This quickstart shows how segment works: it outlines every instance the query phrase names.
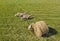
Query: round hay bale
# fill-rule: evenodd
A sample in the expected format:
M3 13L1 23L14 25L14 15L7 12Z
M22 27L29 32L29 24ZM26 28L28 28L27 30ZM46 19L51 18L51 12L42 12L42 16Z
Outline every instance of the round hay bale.
M29 25L28 29L32 29L37 37L41 37L44 33L45 34L49 32L49 29L47 25L44 21L39 21L35 23L34 23L30 25Z

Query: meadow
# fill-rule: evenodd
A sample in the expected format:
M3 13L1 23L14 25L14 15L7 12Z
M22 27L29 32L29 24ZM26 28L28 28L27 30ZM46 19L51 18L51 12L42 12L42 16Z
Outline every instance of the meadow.
M60 41L60 0L0 0L0 41ZM42 20L46 21L47 24L51 26L51 27L57 31L57 33L48 37L43 37L37 38L32 32L28 30L28 26L30 23L39 21ZM20 18L13 16L18 12L27 12L27 14L31 14L35 17L33 19L24 21L25 20L21 20ZM23 9L24 9L24 10L23 11Z

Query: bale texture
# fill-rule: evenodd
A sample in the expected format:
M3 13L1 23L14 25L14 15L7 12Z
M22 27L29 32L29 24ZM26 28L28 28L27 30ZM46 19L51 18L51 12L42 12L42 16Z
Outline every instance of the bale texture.
M44 34L48 33L49 31L48 25L44 22L46 21L38 21L38 22L30 24L28 28L28 29L33 30L35 35L38 37L40 37Z

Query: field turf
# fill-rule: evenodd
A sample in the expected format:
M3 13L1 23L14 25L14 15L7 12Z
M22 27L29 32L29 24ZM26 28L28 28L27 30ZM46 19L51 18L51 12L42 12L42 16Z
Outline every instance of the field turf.
M0 0L0 41L60 41L60 0ZM55 34L48 37L45 37L37 38L32 32L27 29L29 24L33 22L35 22L39 21L42 20L46 21L47 24L51 26L51 28L56 29L54 30L58 33L53 33ZM27 14L31 14L35 17L33 19L24 21L25 20L21 20L20 18L13 16L18 12L27 12Z

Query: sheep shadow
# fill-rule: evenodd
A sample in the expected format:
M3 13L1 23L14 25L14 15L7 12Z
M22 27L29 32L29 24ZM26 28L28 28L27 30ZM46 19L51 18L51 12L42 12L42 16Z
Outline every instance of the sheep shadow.
M42 37L49 37L53 35L56 35L57 33L57 32L54 28L50 27L49 28L49 32L46 34L42 35Z
M30 20L34 18L35 17L32 17L28 18L28 20Z
M35 17L31 17L27 19L23 19L24 21L29 20L31 20Z

